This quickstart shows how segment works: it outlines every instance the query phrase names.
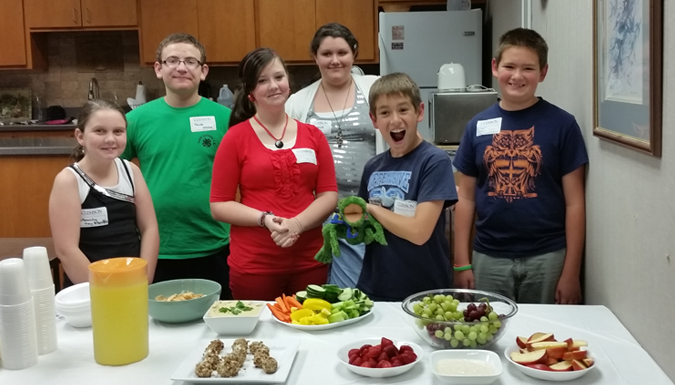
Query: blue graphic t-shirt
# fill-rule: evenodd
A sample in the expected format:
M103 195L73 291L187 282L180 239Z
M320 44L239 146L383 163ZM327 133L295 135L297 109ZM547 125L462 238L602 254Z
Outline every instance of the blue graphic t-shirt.
M384 232L388 245L384 246L374 243L367 245L362 271L357 286L375 300L400 301L410 295L420 291L444 288L451 288L453 284L448 241L444 236L445 225L444 216L440 214L430 239L424 244L419 246L396 236L385 229ZM419 146L403 157L395 158L387 151L369 160L365 166L358 195L367 201L376 202L401 215L412 216L418 203L433 201L445 201L444 208L456 203L457 197L451 161L445 152L426 142L422 142Z
M537 103L527 109L516 111L503 110L498 103L478 114L468 123L453 164L463 174L477 178L475 202L477 217L474 250L496 257L525 257L543 254L565 248L565 202L562 183L562 177L589 162L579 126L572 115L540 98Z

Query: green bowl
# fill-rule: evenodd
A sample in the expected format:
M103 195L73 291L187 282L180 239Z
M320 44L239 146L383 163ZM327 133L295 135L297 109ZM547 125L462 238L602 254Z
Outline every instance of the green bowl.
M165 281L151 284L148 289L149 301L149 315L154 319L158 321L170 323L181 323L201 319L206 312L215 301L218 300L222 289L220 284L214 281L199 279L181 279L177 280ZM161 294L166 297L183 292L191 292L197 294L204 294L203 297L188 300L167 302L154 299Z

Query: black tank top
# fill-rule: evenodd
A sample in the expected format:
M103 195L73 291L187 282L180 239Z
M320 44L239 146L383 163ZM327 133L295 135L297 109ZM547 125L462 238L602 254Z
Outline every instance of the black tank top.
M134 197L99 186L77 165L75 164L70 166L90 187L89 193L82 204L82 210L99 211L107 213L98 216L99 220L92 225L81 225L80 232L79 248L87 257L92 262L115 257L140 257L140 237L137 227ZM122 164L131 184L132 191L134 191L133 183L126 164L122 160ZM64 280L64 287L72 285L72 281L65 275Z

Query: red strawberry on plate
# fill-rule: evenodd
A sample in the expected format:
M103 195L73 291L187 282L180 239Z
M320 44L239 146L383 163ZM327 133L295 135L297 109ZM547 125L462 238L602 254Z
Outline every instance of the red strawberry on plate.
M392 341L391 340L386 338L387 337L382 337L381 341L381 345L383 348L387 346L392 346L394 345Z

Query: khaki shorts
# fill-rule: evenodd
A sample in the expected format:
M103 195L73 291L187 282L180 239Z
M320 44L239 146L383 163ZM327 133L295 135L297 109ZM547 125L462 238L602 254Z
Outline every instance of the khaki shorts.
M555 304L555 292L564 264L566 248L551 253L523 258L505 258L493 257L474 251L472 263L476 289L497 293L505 296L519 303Z

